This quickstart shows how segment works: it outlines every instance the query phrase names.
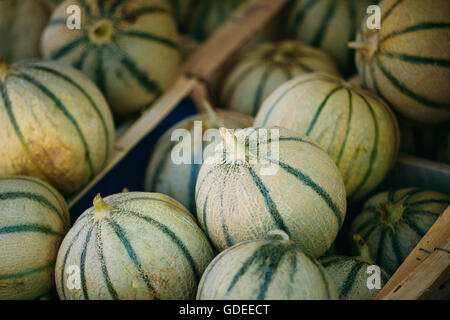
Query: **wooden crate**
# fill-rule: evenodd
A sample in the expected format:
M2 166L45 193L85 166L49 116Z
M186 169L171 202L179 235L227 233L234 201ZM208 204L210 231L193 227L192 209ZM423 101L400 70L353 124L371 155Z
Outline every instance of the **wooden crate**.
M125 187L132 190L142 190L144 171L153 147L160 136L175 123L190 115L201 111L201 102L208 99L208 85L216 73L230 58L274 17L289 1L285 0L250 0L237 10L225 25L221 28L205 43L198 50L185 64L178 78L167 92L127 130L118 138L113 152L107 164L97 177L69 202L73 221L87 208L91 206L92 200L96 193L107 195L119 192ZM411 253L379 294L376 299L403 299L450 298L450 206ZM450 166L402 155L384 186L397 187L418 187L450 194Z

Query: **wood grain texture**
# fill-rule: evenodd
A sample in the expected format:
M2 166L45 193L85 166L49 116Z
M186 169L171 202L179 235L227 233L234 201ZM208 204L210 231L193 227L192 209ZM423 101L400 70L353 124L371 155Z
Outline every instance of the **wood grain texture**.
M441 274L447 270L450 264L450 255L446 252L434 249L439 248L449 250L450 240L450 206L434 224L410 254L378 295L376 299L418 299L424 292L427 288L431 287Z

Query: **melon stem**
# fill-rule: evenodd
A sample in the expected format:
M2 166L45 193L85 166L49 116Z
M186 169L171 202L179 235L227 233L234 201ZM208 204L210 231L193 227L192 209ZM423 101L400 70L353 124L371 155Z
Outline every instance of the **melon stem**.
M219 129L220 133L224 142L225 148L232 156L231 158L233 162L241 161L245 161L246 148L245 147L231 131L223 127Z
M346 45L351 49L358 50L364 52L369 60L371 60L376 54L378 50L378 44L377 35L375 35L371 37L364 41L356 41L350 42Z
M109 215L109 214L111 210L111 206L106 203L102 198L100 194L96 194L98 195L94 198L93 204L95 213L94 212L94 216L95 220L99 220Z
M99 21L92 26L89 31L89 38L92 42L97 43L105 43L110 42L113 36L114 32L114 26L113 22L107 19L104 19Z
M224 125L223 121L218 116L211 104L207 101L203 101L203 106L205 110L208 115L212 125L214 126L212 127L223 127Z
M291 241L288 234L285 231L277 229L276 230L272 230L267 233L270 237L274 236L278 236L281 237L281 240L279 240L280 242L287 243Z
M388 224L392 225L396 223L402 218L404 209L403 206L403 201L400 201L396 203L392 203L388 202L383 204L383 209L382 220Z
M358 259L362 261L366 262L372 265L374 263L370 256L370 252L368 247L366 243L363 239L359 234L354 234L353 237L353 241L358 253Z

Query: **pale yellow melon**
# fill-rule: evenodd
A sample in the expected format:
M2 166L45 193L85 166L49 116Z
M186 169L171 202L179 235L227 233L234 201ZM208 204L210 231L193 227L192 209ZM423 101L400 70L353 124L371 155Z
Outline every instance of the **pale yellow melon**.
M406 117L422 122L435 123L444 122L450 119L450 23L450 2L446 0L433 0L429 1L415 0L398 1L394 0L385 0L380 2L381 12L381 24L380 29L369 29L364 24L358 35L356 42L350 44L352 48L357 49L356 59L358 70L366 86L375 92Z
M23 175L36 177L49 182L67 196L79 190L92 179L104 166L114 145L114 124L109 106L101 93L90 79L75 69L53 62L22 63L8 66L0 61L0 176Z
M338 71L334 61L329 55L322 51L300 42L296 41L283 41L279 43L266 43L259 46L242 57L229 73L225 81L221 91L221 104L225 108L248 114L255 116L263 101L281 84L299 75L310 72L319 71L338 76Z
M397 158L400 142L399 131L397 121L392 111L380 98L369 92L352 86L341 79L325 74L316 73L300 76L280 86L263 104L255 120L254 126L282 126L306 135L320 144L336 163L340 170L344 179L348 197L353 201L361 199L377 187L393 166Z
M284 128L272 127L267 129L257 129L251 128L235 131L234 136L225 129L221 129L225 142L218 145L216 155L207 159L201 167L196 186L197 217L203 229L217 249L221 251L243 241L263 238L271 229L282 229L305 252L315 257L322 256L332 244L345 217L346 203L345 189L341 174L331 158L315 142L304 136Z
M173 81L178 71L181 58L177 28L169 4L163 0L130 0L118 2L110 1L86 1L84 6L79 0L67 0L57 7L43 35L41 44L44 57L62 62L73 66L86 74L94 80L107 99L114 113L120 117L126 117L137 113L160 96ZM66 25L66 8L70 5L77 5L81 7L81 29L70 30Z
M333 281L319 262L305 254L289 239L285 233L279 230L274 230L271 234L278 233L283 234L283 239L252 240L239 243L218 255L210 264L203 275L197 293L197 299L202 300L319 300L337 299L337 293Z
M0 299L36 299L50 291L54 286L54 270L58 249L64 237L70 226L69 212L64 198L54 189L42 181L33 178L21 177L0 177Z
M129 192L110 196L103 200L98 194L94 201L94 207L86 210L78 219L63 241L57 258L55 279L59 297L65 300L100 300L119 299L126 300L177 299L193 299L202 274L214 256L213 251L206 237L198 226L193 216L179 203L167 196L154 193ZM78 267L79 282L71 282L69 269L74 266Z
M348 76L354 70L354 52L347 47L347 42L354 40L359 26L366 14L366 11L369 5L376 4L377 1L371 0L294 0L289 10L287 26L287 33L289 37L303 41L324 50L336 59L343 75Z

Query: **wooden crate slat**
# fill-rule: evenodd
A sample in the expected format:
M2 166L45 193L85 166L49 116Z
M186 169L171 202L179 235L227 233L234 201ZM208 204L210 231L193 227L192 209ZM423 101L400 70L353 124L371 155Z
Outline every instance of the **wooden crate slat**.
M450 205L441 216L437 220L397 270L388 282L379 293L375 299L387 299L395 297L399 295L398 291L404 291L397 287L403 283L401 282L408 280L409 282L409 286L432 286L432 278L428 278L427 282L421 277L417 278L417 282L421 282L423 284L415 284L415 277L410 275L416 268L426 262L431 256L435 257L440 255L440 253L435 253L435 248L446 248L450 241ZM435 266L435 262L429 262L422 267L431 272L430 266ZM420 292L415 292L418 296L413 299L419 298ZM432 258L435 259L439 259L439 263L443 263L440 258ZM443 253L449 257L450 257L449 253ZM433 253L431 254L426 252L426 251ZM450 262L448 259L446 263Z

